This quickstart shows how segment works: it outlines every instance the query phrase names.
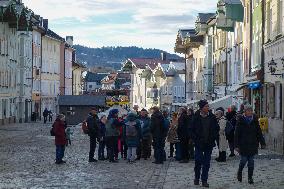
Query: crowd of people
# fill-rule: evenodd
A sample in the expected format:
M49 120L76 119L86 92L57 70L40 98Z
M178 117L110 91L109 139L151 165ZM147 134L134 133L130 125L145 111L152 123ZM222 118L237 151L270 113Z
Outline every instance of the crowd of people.
M191 159L195 161L195 165L194 169L195 173L194 184L199 185L201 180L202 187L209 187L208 180L208 175L213 148L217 145L219 150L219 155L215 160L219 162L225 162L228 156L226 152L229 145L230 151L229 157L235 156L235 151L239 153L241 158L237 174L238 181L242 182L242 172L247 162L248 164L248 183L253 184L254 157L258 152L259 144L265 149L265 142L259 124L257 116L253 113L253 109L251 105L247 104L242 105L238 112L235 106L231 106L227 114L222 106L212 113L206 100L200 100L198 104L200 108L196 111L189 108L182 107L176 112L161 111L158 107L154 107L147 111L146 109L129 111L127 115L119 115L119 109L114 109L110 110L108 115L100 114L99 118L96 108L92 108L86 120L87 130L90 139L89 162L96 162L99 160L107 160L112 163L117 163L119 158L123 158L130 164L134 163L142 158L146 160L152 156L152 146L154 159L153 163L158 164L162 164L167 159L165 147L167 141L170 145L169 155L168 158L174 159L182 163L188 163ZM65 115L58 115L53 128L54 128L56 149L56 164L66 163L63 160L65 145L67 144ZM98 141L98 160L94 158Z

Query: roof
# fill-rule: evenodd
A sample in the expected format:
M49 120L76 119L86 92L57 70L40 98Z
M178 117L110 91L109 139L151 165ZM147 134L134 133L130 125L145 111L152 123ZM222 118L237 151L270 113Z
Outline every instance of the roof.
M206 23L209 19L215 15L215 13L198 13L198 16L196 22L202 23Z
M46 32L46 34L47 36L58 40L63 42L66 40L51 30L49 28Z
M101 83L105 84L109 84L114 83L117 78L117 73L112 73L108 75L101 80Z
M108 75L110 74L108 73L97 73L87 72L85 79L86 82L101 82L102 79Z
M221 0L220 2L222 3L229 4L242 4L241 0Z
M145 69L147 65L152 69L156 67L159 63L162 64L168 64L171 62L167 60L163 60L155 58L131 58L129 59L137 68L144 69Z
M195 34L196 33L195 29L180 29L179 32L180 37L183 39L186 37L188 37Z
M105 106L105 96L103 95L95 95L97 96L91 95L62 95L64 96L59 96L59 98L58 102L59 106Z
M73 61L72 64L72 66L77 66L82 68L86 68L86 64L85 66L84 64L79 62L80 61Z
M170 66L169 67L170 70L171 68L177 70L177 71L181 71L185 70L185 62L171 62Z

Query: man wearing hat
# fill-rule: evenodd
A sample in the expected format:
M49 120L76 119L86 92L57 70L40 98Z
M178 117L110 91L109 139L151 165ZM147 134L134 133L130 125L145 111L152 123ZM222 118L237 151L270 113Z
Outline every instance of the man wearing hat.
M90 145L89 158L89 162L95 162L98 160L94 159L94 155L96 147L96 140L100 138L99 133L100 135L99 128L99 117L98 119L96 108L93 107L88 115L88 117L86 121L87 123L89 133L88 134L90 137Z
M200 100L198 104L200 109L194 115L193 123L190 128L190 134L195 143L195 167L194 169L195 173L195 177L194 184L199 185L200 177L201 175L202 187L209 187L208 181L208 172L209 172L211 156L214 145L215 147L215 142L218 138L219 128L216 117L209 111L209 106L207 100ZM202 173L200 172L202 168Z

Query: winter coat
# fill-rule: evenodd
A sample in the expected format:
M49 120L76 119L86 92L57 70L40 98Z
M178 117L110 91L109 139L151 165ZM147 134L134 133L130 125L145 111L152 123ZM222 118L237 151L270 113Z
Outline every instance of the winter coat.
M151 124L150 120L151 121L149 117L148 116L146 117L140 117L141 126L142 134L142 138L146 140L147 139L151 139Z
M177 123L178 125L178 122L177 121L173 121L169 129L167 137L167 141L170 143L175 143L179 142L178 137L177 131L178 127Z
M123 131L123 135L124 141L126 141L127 146L130 147L138 147L139 144L141 139L142 139L142 134L140 124L140 122L137 118L135 114L130 113L127 118ZM134 126L136 130L136 132L134 136L127 136L127 131L128 127L131 127Z
M186 112L182 113L178 119L178 127L177 132L179 139L185 140L189 138L189 132L188 117L186 113L184 113Z
M106 137L118 137L120 135L119 128L120 127L122 123L121 123L115 118L111 118L107 120L106 125Z
M234 128L231 132L232 133L230 133L226 136L228 141L231 142L235 141L234 140L234 133L236 125L237 120L237 116L238 116L236 111L230 111L232 112L228 112L226 116L227 120L232 124Z
M225 151L227 150L228 144L228 143L226 139L225 129L227 122L226 118L223 116L218 120L219 128L220 126L219 135L219 150L220 152Z
M208 139L206 142L204 139L204 132L202 122L201 120L202 118L200 114L200 110L197 110L194 116L192 124L190 126L190 136L193 140L195 144L195 146L202 149L206 149L215 147L215 142L218 138L219 132L219 126L216 117L210 112L209 111L208 117L210 124L209 128L210 128L208 132L209 132Z
M54 125L53 124L55 136L55 145L66 145L67 143L66 135L64 125L64 121L60 120L61 119L56 119Z
M253 115L253 120L249 123L244 116L240 117L238 119L235 131L235 147L240 149L240 154L244 156L249 156L256 155L258 152L259 142L261 145L265 145L265 141L259 125L258 119L256 115Z
M96 115L92 115L90 112L87 119L88 120L86 120L89 132L88 135L92 137L96 137L99 138L100 136L99 120L98 116Z
M164 138L165 135L166 137L167 131L164 125L165 121L164 123L164 118L161 112L159 110L158 112L154 112L151 117L151 132L154 140L155 139L160 139Z

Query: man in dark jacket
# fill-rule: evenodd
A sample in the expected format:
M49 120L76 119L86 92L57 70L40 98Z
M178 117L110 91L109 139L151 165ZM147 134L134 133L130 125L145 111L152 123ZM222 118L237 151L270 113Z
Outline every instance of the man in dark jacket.
M231 107L231 111L226 114L226 116L227 120L231 123L234 129L233 128L229 134L228 132L228 135L226 137L228 141L231 154L228 156L231 157L235 156L234 151L234 135L237 119L237 110L236 106L232 105Z
M97 114L97 112L95 108L92 108L90 113L89 113L88 117L86 121L87 121L88 131L89 131L88 135L90 136L90 145L89 158L89 162L95 162L98 160L94 159L94 153L95 153L97 138L99 142L100 135L99 126L99 120Z
M166 130L164 126L164 118L158 107L153 107L152 109L153 113L151 117L151 131L153 138L154 153L155 161L152 163L159 164L163 164L163 151L164 137L166 134Z
M260 143L262 148L265 148L265 141L260 128L257 116L253 114L253 110L251 105L247 104L245 105L244 106L244 114L238 119L235 132L235 145L236 149L235 149L241 156L237 177L238 181L242 182L242 171L247 162L248 164L248 180L249 184L254 184L253 179L254 161L254 157L258 152L259 143Z
M142 134L142 143L141 148L142 156L145 160L151 156L151 142L152 138L151 134L150 119L148 116L148 113L146 109L142 109L140 115L141 126Z
M188 163L189 159L189 136L188 119L187 112L185 108L181 107L179 110L178 127L177 131L178 137L180 141L181 153L181 159L180 163Z
M61 114L60 113L57 117L53 126L55 136L56 154L56 164L60 164L65 163L67 162L62 160L64 156L65 146L67 143L66 135L64 125L65 116Z
M209 106L207 100L200 100L198 104L200 109L196 112L194 118L193 123L190 128L190 132L191 136L195 143L195 177L194 184L199 186L200 173L201 175L202 187L209 187L208 181L208 172L209 172L211 156L213 148L218 137L219 130L219 126L216 118L209 110ZM202 169L202 175L201 172L201 167Z

